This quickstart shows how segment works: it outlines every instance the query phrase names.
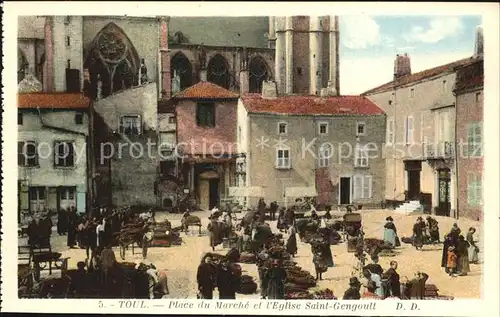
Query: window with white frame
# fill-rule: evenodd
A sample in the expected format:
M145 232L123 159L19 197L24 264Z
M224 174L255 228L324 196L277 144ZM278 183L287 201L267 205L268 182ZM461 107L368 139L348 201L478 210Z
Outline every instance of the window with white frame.
M394 119L392 118L388 118L387 121L387 144L393 144L394 142Z
M328 134L328 123L324 122L320 122L318 126L318 131L320 135L324 135Z
M132 135L140 135L142 132L142 125L141 116L137 115L131 115L127 116L122 116L120 119L120 125L119 129L121 134Z
M413 139L414 129L414 121L412 116L408 116L405 120L405 141L407 145L413 144L414 138Z
M464 152L465 156L470 157L482 157L483 153L483 149L482 142L483 144L482 135L482 122L476 122L468 124L468 138L467 145Z
M354 178L353 191L354 189L353 198L356 199L368 199L372 198L372 176L370 175L355 175Z
M368 165L368 152L364 147L358 146L357 145L355 152L355 166L358 167L367 167Z
M28 167L33 167L38 166L38 154L36 142L32 141L19 141L18 144L18 164L19 166Z
M276 152L276 168L283 169L287 169L291 168L290 150L288 149L277 149Z
M319 166L322 167L326 167L330 166L330 160L332 156L332 148L330 144L325 144L321 146L319 152Z
M356 125L356 135L359 136L365 135L366 131L366 126L365 122L357 122Z
M284 135L282 134L287 134L287 127L288 127L287 123L283 122L279 122L281 123L278 123L278 134Z
M483 202L483 197L482 199L483 194L482 183L482 175L478 173L470 173L468 174L467 185L467 197L468 205L471 206L480 206Z
M54 147L54 165L57 167L73 167L75 162L75 156L74 141L56 141Z

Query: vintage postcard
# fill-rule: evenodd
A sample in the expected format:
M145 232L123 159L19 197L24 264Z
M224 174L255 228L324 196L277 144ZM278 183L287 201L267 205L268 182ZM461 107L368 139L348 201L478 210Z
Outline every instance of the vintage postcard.
M498 316L498 248L499 26L498 5L483 3L375 3L334 3L62 2L9 2L4 5L2 160L2 311L17 312L212 314L386 316Z

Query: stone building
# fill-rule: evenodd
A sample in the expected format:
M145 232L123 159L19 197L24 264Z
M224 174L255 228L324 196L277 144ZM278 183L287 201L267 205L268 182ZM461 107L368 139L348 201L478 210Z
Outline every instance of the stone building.
M78 93L43 93L35 89L41 89L41 84L32 76L28 76L19 83L18 106L18 219L22 222L27 214L48 211L54 213L63 208L75 207L81 214L87 210L89 185L87 181L87 174L88 158L86 145L89 137L88 128L88 115L90 100Z
M56 92L83 92L93 100L89 111L90 131L89 153L93 153L95 159L90 162L88 173L92 187L92 205L153 205L160 206L173 204L178 186L165 185L165 175L172 175L170 167L175 160L167 155L169 150L162 143L172 143L175 126L175 112L171 110L171 95L202 81L209 81L235 92L261 92L262 81L274 77L274 50L268 47L269 18L265 17L217 18L87 16L52 16L42 17L26 16L19 18L18 39L18 82L28 74L34 76L42 83L42 91L49 94ZM150 149L155 155L139 155L140 149ZM205 28L201 32L199 26L210 22L210 28ZM179 183L178 175L173 175L175 181Z
M318 203L336 205L357 204L379 206L384 197L385 189L385 161L380 153L385 137L385 115L382 110L366 98L358 96L338 96L330 97L308 96L286 96L266 95L267 89L261 94L248 94L241 97L238 106L238 125L237 129L238 151L244 159L244 177L238 177L238 187L262 187L265 201L277 201L282 204L293 202L295 194L288 194L292 188L302 188L314 194ZM258 197L247 197L248 204L252 205L256 204Z
M457 143L461 148L457 153L457 170L459 191L457 204L459 212L458 216L470 218L477 220L483 219L483 195L484 191L483 182L483 172L484 166L483 159L483 141L484 103L483 99L484 93L484 73L483 58L479 57L473 64L458 69L455 89L456 101L456 115ZM482 56L482 52L478 52L478 56Z
M455 121L455 98L453 91L456 80L456 67L473 64L476 60L474 56L416 73L411 72L410 56L406 54L396 56L394 68L394 80L368 91L363 94L384 110L387 115L387 131L385 148L386 166L386 200L395 204L406 203L399 208L408 211L423 210L430 213L453 217L457 217L457 194L458 186L455 154L456 150Z
M173 100L175 106L177 122L177 147L176 154L180 160L180 173L187 184L191 197L195 199L202 210L207 210L219 205L228 195L228 188L235 185L235 165L237 152L236 139L236 120L237 106L239 95L219 86L209 82L201 82L189 88L174 95Z

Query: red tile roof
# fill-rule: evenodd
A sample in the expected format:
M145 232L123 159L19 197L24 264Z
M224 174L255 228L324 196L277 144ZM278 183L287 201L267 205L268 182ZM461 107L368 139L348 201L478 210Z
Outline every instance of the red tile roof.
M407 85L408 84L419 81L439 75L448 72L452 72L458 67L468 65L473 63L478 59L474 57L469 57L464 59L463 59L450 63L405 76L364 92L362 95L366 95L383 92L394 88L397 86Z
M173 96L174 99L235 99L239 98L239 95L231 91L210 82L206 82L202 81L178 93Z
M367 98L360 96L345 96L329 97L307 96L285 96L274 99L263 99L260 94L247 94L242 97L243 104L249 113L289 114L290 115L379 115L384 113L384 111Z
M90 103L90 99L86 97L80 93L49 93L42 92L38 93L30 93L18 94L18 108L23 109L46 108L51 109L85 109L89 107Z

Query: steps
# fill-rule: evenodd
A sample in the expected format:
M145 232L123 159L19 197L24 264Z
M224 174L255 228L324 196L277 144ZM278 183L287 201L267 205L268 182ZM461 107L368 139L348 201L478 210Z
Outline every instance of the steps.
M395 209L395 212L402 214L410 215L411 214L418 214L423 213L423 207L420 203L419 201L408 201L410 202L406 202Z

